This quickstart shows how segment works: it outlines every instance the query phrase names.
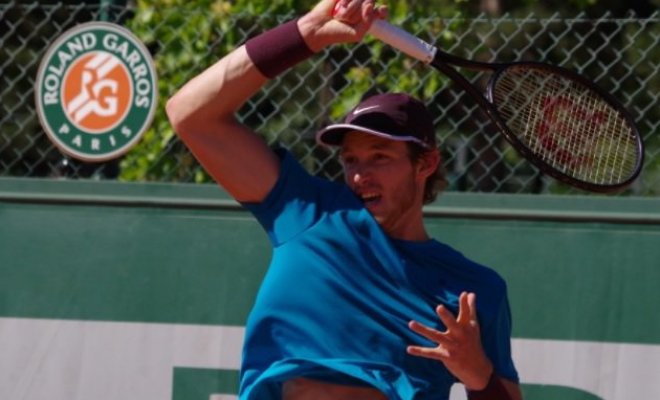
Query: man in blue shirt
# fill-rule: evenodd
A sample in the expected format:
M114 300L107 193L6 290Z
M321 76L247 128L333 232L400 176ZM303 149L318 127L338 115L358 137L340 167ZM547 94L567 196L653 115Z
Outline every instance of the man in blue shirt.
M382 400L446 400L453 383L464 383L470 399L521 399L517 374L511 358L509 305L504 281L493 271L470 260L449 247L429 237L423 223L422 205L432 202L444 182L431 118L424 104L406 94L386 94L368 98L353 109L341 123L327 127L316 135L319 143L339 147L345 175L345 186L312 177L284 150L272 151L256 133L236 120L235 113L266 81L331 44L360 41L375 18L385 18L388 11L369 0L323 0L309 13L247 42L185 85L167 104L167 112L177 133L213 178L257 217L273 244L273 258L247 323L239 395L242 400Z

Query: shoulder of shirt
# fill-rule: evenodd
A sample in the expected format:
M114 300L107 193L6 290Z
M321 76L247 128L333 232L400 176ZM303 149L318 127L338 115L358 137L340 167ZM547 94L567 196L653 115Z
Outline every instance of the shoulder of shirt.
M490 285L494 285L497 290L504 292L506 291L506 282L499 272L492 268L474 260L466 256L460 251L449 245L438 240L434 241L439 245L438 249L448 254L461 260L464 267L470 268L469 274L477 274L481 280L488 281Z
M307 175L312 183L320 189L326 191L326 194L333 192L337 195L344 195L353 196L353 195L346 185L340 182L336 182L325 178L313 175L307 171L301 163L288 149L281 147L276 147L272 149L280 159L282 163L280 172L281 176L292 173L295 175L302 174Z

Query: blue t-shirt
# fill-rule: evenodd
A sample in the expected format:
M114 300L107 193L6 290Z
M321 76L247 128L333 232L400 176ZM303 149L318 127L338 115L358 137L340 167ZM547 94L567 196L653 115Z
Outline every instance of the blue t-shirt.
M310 176L289 153L284 152L279 180L263 202L244 204L265 229L273 246L272 260L247 321L239 395L241 400L281 400L281 382L299 376L348 385L374 386L393 400L447 400L451 385L457 381L439 361L408 355L405 348L410 345L436 346L408 329L408 322L412 319L445 331L435 312L435 307L442 303L457 315L459 294L464 291L475 292L484 350L501 376L517 382L518 377L510 355L511 322L505 283L497 273L468 259L452 248L435 240L416 242L390 239L354 194L345 186Z

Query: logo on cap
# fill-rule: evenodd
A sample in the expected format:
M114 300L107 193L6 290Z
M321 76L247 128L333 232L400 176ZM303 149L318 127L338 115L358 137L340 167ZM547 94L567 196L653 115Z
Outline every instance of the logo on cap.
M42 127L56 146L65 153L80 160L96 162L117 158L125 153L136 144L150 125L157 105L157 79L152 59L144 46L131 32L117 25L103 22L92 22L79 25L64 33L49 49L41 63L36 83L36 98L37 110Z
M435 132L433 124L433 119L424 103L405 93L386 93L372 96L359 103L353 110L348 113L341 123L330 125L319 131L316 136L317 141L325 145L334 146L340 145L345 134L351 131L358 131L394 140L414 142L425 148L432 148L436 146Z
M353 115L357 115L361 113L375 109L380 108L380 106L379 105L375 105L373 106L369 106L360 108L356 108L353 112Z

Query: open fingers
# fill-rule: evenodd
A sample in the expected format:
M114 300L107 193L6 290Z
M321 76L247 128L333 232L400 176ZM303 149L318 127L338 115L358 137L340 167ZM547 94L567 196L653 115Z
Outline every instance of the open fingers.
M473 293L463 292L460 297L459 302L459 314L457 320L458 324L468 324L472 326L476 326L478 324L478 320L476 302L476 294Z
M409 324L409 328L416 333L436 344L437 345L431 347L417 346L408 346L406 350L409 354L417 356L442 360L450 355L448 348L442 344L448 344L448 339L445 333L438 331L437 330L426 326L416 321L411 321Z
M409 328L414 332L426 338L427 339L436 343L441 342L444 338L444 333L437 330L424 325L416 321L411 321L409 324Z
M476 304L476 296L474 293L462 292L459 298L459 307L458 316L454 316L452 312L443 305L436 306L436 313L446 328L446 332L441 332L445 337L455 335L461 336L465 334L469 331L476 328L478 332L478 318Z
M471 309L471 305L474 304L473 298L473 293L462 292L459 299L459 309L458 320L463 321L471 317L472 315Z
M416 321L409 322L409 328L416 333L436 343L449 342L453 340L453 336L462 337L474 328L478 328L478 321L476 305L476 295L473 293L463 292L459 298L459 308L458 317L455 317L452 312L443 305L437 305L436 312L439 318L446 328L444 332L431 328Z
M446 348L442 346L433 347L433 348L428 347L414 346L408 346L406 350L408 354L412 354L411 355L443 361L451 356L450 352Z
M436 306L436 313L440 319L447 329L449 332L456 327L457 321L454 315L443 305Z

